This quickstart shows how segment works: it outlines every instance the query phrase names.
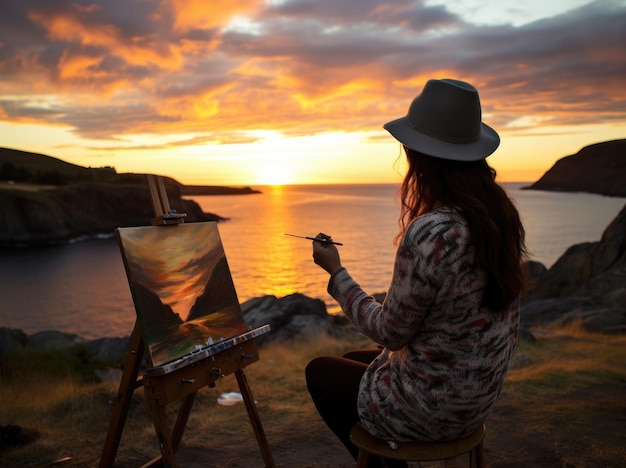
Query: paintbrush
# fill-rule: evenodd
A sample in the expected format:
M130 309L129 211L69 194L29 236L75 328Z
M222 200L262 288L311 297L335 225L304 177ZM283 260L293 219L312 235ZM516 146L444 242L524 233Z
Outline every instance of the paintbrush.
M336 242L329 239L317 238L312 237L308 236L304 236L286 233L284 233L285 236L289 236L294 237L306 239L321 242L328 243L341 246L344 244L337 242Z

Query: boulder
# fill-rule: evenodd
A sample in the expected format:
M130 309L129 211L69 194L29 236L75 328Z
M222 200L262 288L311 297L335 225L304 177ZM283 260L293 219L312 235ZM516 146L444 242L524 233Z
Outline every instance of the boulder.
M28 338L26 334L21 330L17 329L12 329L5 327L0 327L0 355L6 353L14 351L19 351L26 347L28 343Z
M255 328L267 324L271 327L271 332L256 339L260 345L271 341L287 341L312 339L322 334L337 336L344 331L347 322L328 314L324 302L319 299L313 299L298 293L279 298L269 295L250 299L242 304L242 311L246 325L250 328Z
M626 205L604 231L600 241L582 243L570 247L566 251L549 270L543 271L536 265L529 266L529 275L534 286L523 298L522 311L522 325L533 326L549 323L579 320L586 329L603 332L626 332Z
M77 335L55 331L42 331L29 336L28 341L28 345L36 349L50 350L51 349L61 349L87 343L87 341Z
M126 355L131 337L124 337L122 338L104 338L93 340L88 343L88 347L91 353L98 359L112 361L121 361Z
M583 316L592 313L595 309L594 301L590 298L584 297L564 297L562 298L553 298L533 301L522 305L521 314L521 326L530 328L550 324L567 323Z
M528 261L524 263L523 267L528 282L526 286L527 290L531 290L535 288L540 282L543 277L547 271L547 269L544 264L536 261Z

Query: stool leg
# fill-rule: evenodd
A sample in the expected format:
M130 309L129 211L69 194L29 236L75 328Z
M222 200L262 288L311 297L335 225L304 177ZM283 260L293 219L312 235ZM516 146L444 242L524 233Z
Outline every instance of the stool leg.
M444 464L445 468L455 468L456 466L456 457L451 457L453 458L446 458Z
M369 463L369 453L362 449L359 449L357 461L357 468L367 468Z
M477 446L471 449L469 453L470 465L471 468L484 468L484 448L482 440Z
M476 468L484 468L484 447L482 439L481 442L475 448L475 462Z

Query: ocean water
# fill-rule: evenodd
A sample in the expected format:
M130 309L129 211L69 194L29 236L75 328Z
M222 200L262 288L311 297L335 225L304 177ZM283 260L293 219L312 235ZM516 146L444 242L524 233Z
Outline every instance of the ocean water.
M345 244L340 248L343 263L366 290L372 293L385 292L390 279L395 251L393 240L398 228L399 206L395 198L397 185L337 185L331 186L261 187L262 193L250 195L193 197L205 210L229 217L229 221L219 224L219 231L240 302L262 295L271 294L280 297L297 292L324 300L330 313L340 312L326 291L328 275L312 262L311 241L285 236L284 233L312 236L322 232ZM0 250L0 326L23 329L28 335L43 330L56 330L76 334L88 339L130 335L136 316L116 237L111 236L45 248ZM520 190L525 184L506 184L505 188L516 202L526 228L531 258L551 266L568 247L577 243L598 241L606 227L626 203L626 198L612 198L588 194Z

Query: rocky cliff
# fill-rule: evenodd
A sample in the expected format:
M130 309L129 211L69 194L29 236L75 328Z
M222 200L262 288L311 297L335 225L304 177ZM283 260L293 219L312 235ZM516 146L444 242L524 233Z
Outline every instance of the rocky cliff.
M54 157L7 148L0 148L0 247L32 246L66 242L71 239L111 233L118 227L150 225L154 212L145 174L118 174L114 167L88 168L68 163ZM180 213L186 213L185 222L218 221L227 219L215 214L204 213L196 203L181 197L197 195L227 195L260 193L248 187L186 186L169 177L163 177L171 208Z
M600 194L610 196L626 197L626 139L622 139L595 144L583 148L577 153L558 160L551 169L547 172L536 182L525 188L538 190L572 192L584 192Z
M121 183L83 182L37 191L31 191L16 189L0 189L0 247L30 246L64 242L79 237L113 233L116 228L146 225L150 225L154 212L147 183ZM168 184L167 191L171 207L178 212L188 214L184 222L217 221L224 219L217 215L203 212L195 202L183 199L174 184Z

